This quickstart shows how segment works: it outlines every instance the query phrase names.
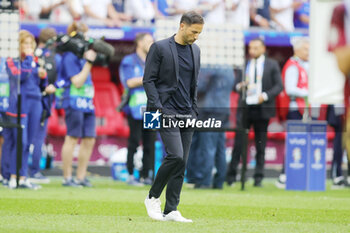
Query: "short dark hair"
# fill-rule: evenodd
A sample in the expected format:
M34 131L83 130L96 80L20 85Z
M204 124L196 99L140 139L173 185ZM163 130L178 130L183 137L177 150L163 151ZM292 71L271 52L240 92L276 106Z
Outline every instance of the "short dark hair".
M142 33L137 33L135 37L135 40L134 41L136 45L139 41L143 40L143 38L147 35L153 36L149 33L147 32L140 32Z
M249 41L249 43L253 41L257 41L262 42L260 43L264 46L266 46L264 39L265 38L260 37L256 37L252 39Z
M190 25L195 24L204 24L204 20L202 16L196 12L194 11L191 11L184 13L181 18L180 23L180 24L183 23Z

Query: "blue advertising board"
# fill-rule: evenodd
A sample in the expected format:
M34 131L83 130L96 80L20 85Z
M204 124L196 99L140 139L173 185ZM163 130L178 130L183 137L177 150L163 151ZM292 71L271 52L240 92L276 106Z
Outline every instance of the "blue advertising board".
M267 46L291 46L291 38L296 37L305 36L309 35L308 34L307 30L297 30L293 32L288 32L272 30L266 30L259 28L251 28L247 30L244 30L245 44L248 44L250 40L258 37L263 38ZM101 25L99 26L89 26L88 36L95 38L99 38L102 36L107 40L116 40L133 41L138 33L143 32L148 32L152 34L156 31L154 26L146 27L129 26L125 26L118 28L111 28ZM46 27L51 27L55 28L58 34L62 33L66 33L67 25L63 24L53 24L49 22L43 21L38 22L21 22L21 28L29 31L34 34L35 37L38 37L40 30Z
M326 135L327 125L324 123L319 123L313 122L315 123L310 124L309 143L309 159L307 171L308 171L308 185L307 189L310 191L321 191L325 190L326 170L326 162L325 155L327 144L327 140Z
M327 126L326 122L320 121L311 121L307 122L297 121L288 121L287 124L286 151L285 169L287 178L286 185L286 190L297 190L320 191L325 191L326 173L326 166L325 155L327 142L326 133Z
M307 164L308 142L308 125L299 121L294 122L288 122L287 125L286 148L286 162L285 169L287 177L286 188L288 190L305 190L307 186L307 178L306 180L307 172Z

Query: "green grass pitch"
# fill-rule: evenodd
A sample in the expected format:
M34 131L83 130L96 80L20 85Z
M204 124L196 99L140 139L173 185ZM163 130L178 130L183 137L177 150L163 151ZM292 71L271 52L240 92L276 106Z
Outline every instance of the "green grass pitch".
M51 184L44 185L42 189L37 191L25 190L10 190L0 187L0 232L117 232L148 232L152 233L195 232L286 232L350 232L350 189L336 190L329 190L329 184L326 192L299 192L279 190L274 187L272 180L265 180L263 188L253 188L251 182L247 182L246 191L240 191L239 184L234 187L227 187L223 190L195 190L184 187L179 208L183 216L193 219L194 223L159 222L151 220L147 215L143 202L148 192L149 187L130 187L123 183L104 178L91 179L95 187L82 189L61 187L61 179L52 179ZM164 207L164 193L161 198Z

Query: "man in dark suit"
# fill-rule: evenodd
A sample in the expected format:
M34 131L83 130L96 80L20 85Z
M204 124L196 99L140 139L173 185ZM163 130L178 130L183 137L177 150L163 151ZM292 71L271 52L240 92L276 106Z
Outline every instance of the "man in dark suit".
M254 178L254 186L261 187L262 180L264 175L265 149L267 138L267 130L269 119L276 114L275 105L275 98L283 89L282 81L279 67L277 62L265 56L266 48L264 42L258 38L250 41L249 46L249 54L251 59L247 63L245 79L243 81L241 76L237 78L235 88L241 95L238 106L237 117L237 126L242 126L248 129L252 126L254 127L255 136L256 156L256 164ZM236 181L237 168L239 163L242 152L242 142L244 135L240 133L237 133L232 154L232 159L228 169L227 177L227 181L229 185ZM246 119L242 119L242 108L244 104L242 100L242 90L246 90L246 101L245 105L247 109Z
M196 116L198 115L197 104L197 81L200 65L200 50L198 46L193 44L198 37L202 30L204 22L203 17L192 11L184 14L180 21L180 27L177 34L167 39L155 42L151 47L146 59L145 74L144 72L143 83L148 99L147 106L148 110L159 110L164 114L178 116L179 114ZM192 222L192 220L184 218L177 209L179 203L181 190L183 183L186 164L192 138L193 130L186 128L172 127L174 128L164 128L159 131L167 154L162 163L159 169L154 182L146 199L145 204L148 214L152 219L164 221ZM161 211L160 195L167 184L164 214Z

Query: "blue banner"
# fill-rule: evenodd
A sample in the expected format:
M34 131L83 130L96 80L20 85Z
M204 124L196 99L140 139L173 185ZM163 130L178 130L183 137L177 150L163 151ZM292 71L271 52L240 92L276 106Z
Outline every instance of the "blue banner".
M307 178L306 180L307 172L307 166L308 144L308 125L299 121L294 122L288 122L287 125L286 150L285 172L287 176L286 187L287 190L305 190L307 186Z
M301 121L288 121L287 124L286 151L285 169L287 178L286 185L287 190L325 191L326 175L326 164L325 157L327 142L326 133L327 127L327 123L322 121L311 121L306 123Z
M310 127L310 154L309 158L310 162L308 164L308 191L321 191L325 190L326 170L326 162L325 155L326 151L327 141L326 135L327 125L320 123L313 123Z
M290 32L284 32L272 30L266 30L255 28L253 28L248 30L244 30L245 44L248 44L250 40L259 37L264 38L266 46L291 46L291 38L294 37L307 36L308 34L307 30L303 30ZM138 33L143 32L148 32L152 34L155 32L155 27L142 27L124 26L120 28L111 28L103 26L89 26L88 36L95 38L99 38L103 35L106 40L116 40L133 41ZM39 23L31 23L29 22L21 23L21 28L29 31L34 34L35 37L38 37L40 30L46 27L52 27L56 29L57 33L66 33L67 27L69 25L59 24L54 24L48 23L44 21L40 21Z

